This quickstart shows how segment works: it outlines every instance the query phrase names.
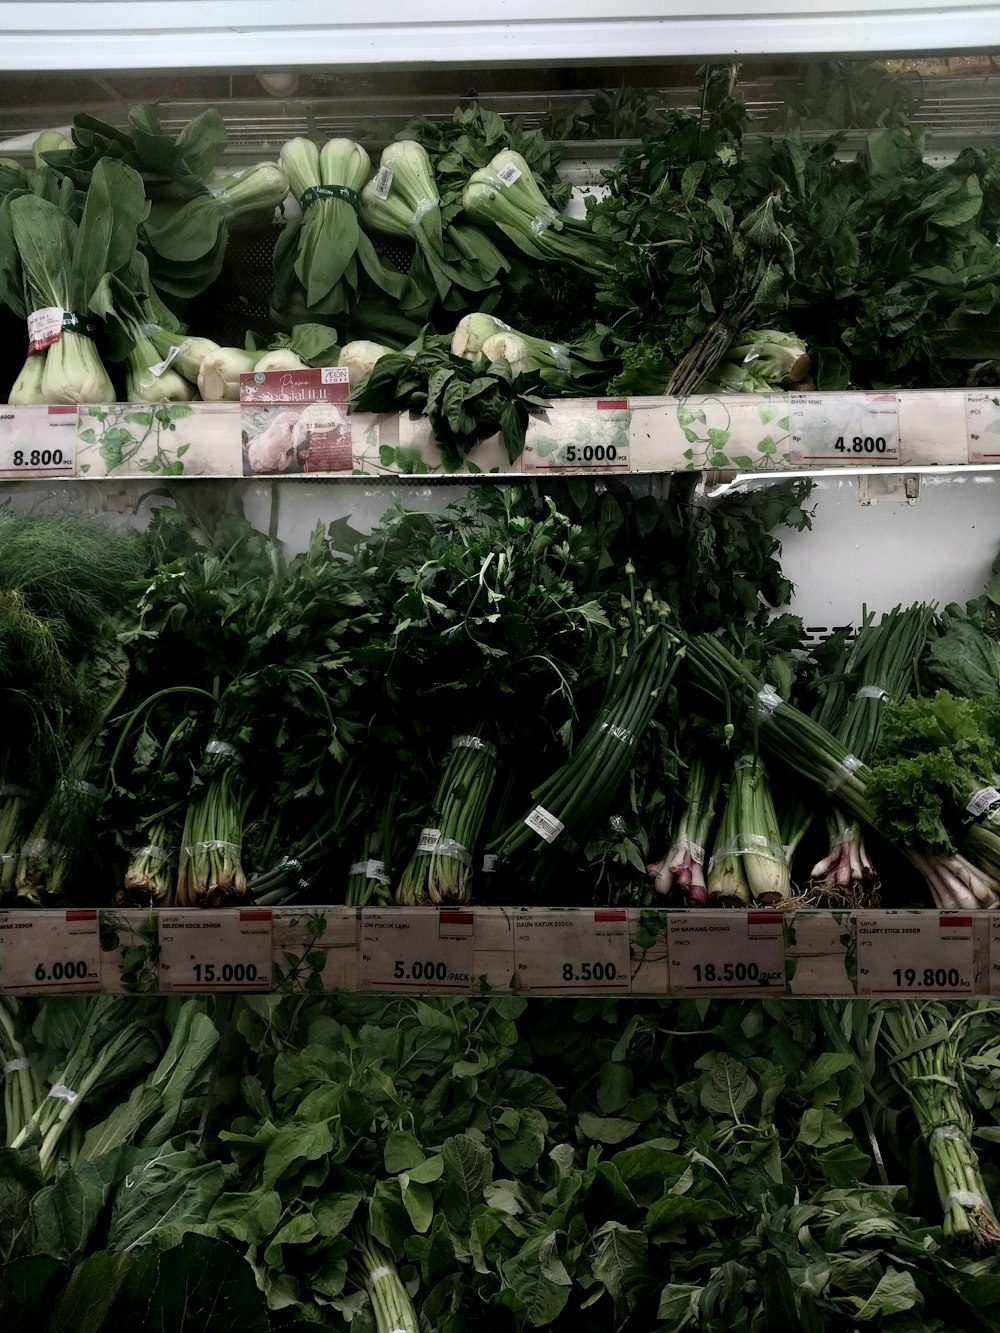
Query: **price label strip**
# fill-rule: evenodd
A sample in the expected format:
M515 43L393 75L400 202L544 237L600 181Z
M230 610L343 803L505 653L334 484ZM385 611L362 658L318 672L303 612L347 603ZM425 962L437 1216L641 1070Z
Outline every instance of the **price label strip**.
M989 917L990 923L990 955L990 977L989 981L990 995L1000 995L1000 913L992 912Z
M794 463L843 465L899 463L899 405L896 393L850 393L790 394L789 416L791 427L790 459Z
M11 407L0 405L0 478L19 478L39 476L74 476L76 469L78 410L77 406Z
M535 417L530 418L522 466L528 472L628 472L630 468L629 439L631 414L627 400L614 399L562 404L552 411L551 420Z
M96 909L8 911L0 913L0 993L49 993L94 992L100 989L100 946L98 913Z
M473 983L475 914L471 910L420 908L362 909L360 934L359 989L372 992L408 991L412 992L471 993Z
M970 463L1000 463L1000 393L993 391L968 391L965 398L968 447L968 458Z
M224 992L269 991L272 985L272 917L270 909L246 909L221 910L164 910L159 915L159 989L164 992Z
M786 993L784 933L782 913L774 911L695 910L667 912L667 929L670 994L675 995L714 993L753 995Z
M890 996L928 994L967 995L975 993L975 952L972 915L918 911L855 912L858 994Z
M631 993L631 965L628 918L625 909L540 910L515 914L514 923L515 988L522 993L563 995L568 994Z

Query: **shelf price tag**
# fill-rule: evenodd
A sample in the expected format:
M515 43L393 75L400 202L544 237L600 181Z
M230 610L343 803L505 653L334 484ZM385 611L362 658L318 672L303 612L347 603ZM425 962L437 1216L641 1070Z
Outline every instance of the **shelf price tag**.
M547 415L530 417L521 467L528 472L592 472L601 473L630 471L629 436L631 415L627 400L614 399L560 404Z
M16 911L0 912L0 993L46 993L99 991L100 987L100 947L98 914L96 909Z
M164 992L269 991L272 983L272 915L270 909L246 909L220 910L182 909L162 911L159 915L159 989Z
M975 984L975 954L972 916L923 910L911 911L859 911L854 914L857 956L857 991L859 995L973 994Z
M693 910L667 912L667 929L670 994L675 995L714 993L758 995L764 993L783 994L786 988L783 913L774 911Z
M899 463L899 405L896 393L851 393L790 394L789 416L791 428L790 458L793 463L824 463L832 465Z
M559 910L539 909L516 913L514 920L515 985L519 992L537 994L566 994L629 993L631 989L631 967L628 918L625 909L573 909Z
M360 935L359 988L364 991L380 992L393 991L458 993L471 993L473 983L475 914L470 909L398 908L362 909Z
M1000 995L1000 913L991 912L989 916L990 928L989 958L990 964L989 990L991 995Z
M968 446L968 458L970 463L1000 463L1000 394L995 390L967 391L965 397Z
M75 476L78 417L78 407L72 406L9 407L0 404L0 478L18 478L55 475L70 477Z

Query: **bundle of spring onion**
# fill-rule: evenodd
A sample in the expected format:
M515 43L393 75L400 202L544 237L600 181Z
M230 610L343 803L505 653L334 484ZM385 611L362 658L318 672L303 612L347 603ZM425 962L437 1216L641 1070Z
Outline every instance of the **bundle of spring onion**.
M544 196L527 162L516 152L505 150L495 155L487 166L472 174L463 195L463 209L471 219L496 228L532 259L562 263L596 275L610 271L614 265L587 222L560 215Z
M908 695L915 684L915 671L934 615L931 607L918 604L905 609L898 606L874 624L867 614L838 676L838 681L850 680L855 690L851 700L842 699L844 688L829 692L819 718L858 760L868 761L875 749L885 703ZM870 901L878 885L858 824L839 810L835 794L826 818L830 841L828 855L814 865L810 877L810 890L831 905L861 906ZM842 715L831 722L831 715L839 710Z
M705 876L705 851L714 820L722 779L720 769L697 755L690 764L684 792L682 812L675 825L670 848L662 861L647 866L647 872L657 893L674 898L680 898L694 906L703 906L708 898Z
M359 1289L367 1292L372 1306L376 1333L419 1333L419 1323L416 1312L396 1268L391 1254L376 1242L368 1231L357 1224L350 1228L348 1235L353 1244L349 1262L350 1276Z
M611 811L643 734L664 699L677 666L676 639L667 624L666 611L651 599L643 605L653 619L644 628L639 621L633 589L630 631L617 666L610 676L603 705L570 756L548 779L532 791L533 804L529 812L490 844L486 851L498 858L498 868L517 873L538 889L546 890L566 866L565 858L577 856L603 818ZM635 572L630 562L625 569L631 583Z
M957 1018L942 1002L906 1002L881 1003L877 1017L878 1040L888 1055L890 1072L905 1092L934 1165L935 1182L944 1217L943 1228L946 1237L972 1241L976 1246L1000 1247L1000 1225L991 1202L971 1140L975 1125L962 1075L962 1017L975 1016L975 1010Z
M737 759L725 798L714 850L706 878L707 899L726 906L777 905L788 899L791 891L790 877L765 766L758 757L748 754Z
M423 827L414 855L402 873L396 891L396 902L402 905L468 903L471 899L474 857L496 772L496 749L477 734L463 734L452 737L451 748L432 806L433 825Z

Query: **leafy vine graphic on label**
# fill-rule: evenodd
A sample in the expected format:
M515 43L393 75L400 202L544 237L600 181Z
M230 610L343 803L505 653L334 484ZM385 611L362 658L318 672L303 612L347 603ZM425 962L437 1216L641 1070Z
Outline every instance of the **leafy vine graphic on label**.
M329 946L325 947L321 944L327 925L327 919L324 913L316 912L293 916L283 923L291 936L305 930L301 950L287 946L281 950L282 964L275 958L274 967L276 989L283 992L300 992L317 993L323 991L323 977Z
M185 466L182 460L191 447L190 441L171 448L166 445L163 438L167 433L177 431L176 422L193 416L192 408L187 403L172 403L154 407L129 404L86 408L87 416L99 423L99 427L87 427L79 432L79 443L96 446L107 475L134 462L136 470L166 476L184 475ZM85 474L90 471L92 464L80 463L77 470Z
M121 987L125 993L147 993L157 990L157 967L159 956L158 925L156 914L151 911L137 923L133 917L110 911L101 911L99 919L99 936L102 953L117 953Z
M676 419L690 447L682 455L691 470L714 469L739 469L747 471L763 471L776 470L787 452L790 427L789 419L780 406L769 401L756 404L756 414L762 428L767 431L754 442L754 453L731 454L727 452L733 435L733 418L724 398L711 398L694 405L683 399L678 402ZM709 411L717 424L709 424Z
M440 475L442 468L428 463L420 449L410 446L380 444L378 425L373 425L366 431L363 448L355 455L354 475ZM485 470L467 458L460 472L470 474L482 474ZM490 468L489 472L498 472L499 468Z

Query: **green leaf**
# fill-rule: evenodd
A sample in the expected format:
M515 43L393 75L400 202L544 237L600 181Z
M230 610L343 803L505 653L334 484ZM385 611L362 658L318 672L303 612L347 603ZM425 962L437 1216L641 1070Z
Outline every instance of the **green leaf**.
M427 1186L413 1182L404 1175L401 1179L402 1195L403 1203L415 1230L420 1234L427 1233L433 1219L434 1209L433 1194Z
M492 1159L489 1150L469 1134L460 1134L450 1138L443 1144L441 1154L444 1164L444 1190L441 1197L442 1205L453 1228L462 1231L467 1229L472 1210L481 1201L484 1188L492 1179Z
M419 1165L424 1162L426 1155L415 1136L408 1132L399 1130L392 1130L387 1137L383 1151L383 1160L386 1171L394 1174Z
M593 1274L603 1283L620 1312L628 1312L634 1307L636 1291L646 1277L648 1240L642 1232L631 1230L616 1221L608 1221L594 1233L594 1239L600 1241L593 1260Z
M803 1114L797 1140L812 1147L825 1148L852 1138L852 1133L841 1117L826 1107L807 1109Z
M108 1328L107 1319L133 1260L127 1253L100 1252L82 1261L72 1272L52 1320L50 1333L100 1333Z
M249 1245L258 1245L272 1235L278 1226L282 1210L282 1203L279 1195L273 1190L262 1190L257 1192L224 1194L213 1206L208 1217L209 1225L234 1239Z
M733 1209L712 1198L698 1198L687 1195L667 1194L650 1207L645 1220L645 1230L651 1231L696 1223L713 1222L732 1215Z
M358 1208L366 1196L361 1190L355 1191L344 1191L322 1197L311 1206L320 1234L327 1238L340 1234L352 1221Z
M890 1266L866 1301L857 1301L859 1307L854 1317L860 1320L873 1320L879 1316L896 1314L911 1309L921 1304L921 1297L911 1272L895 1270Z
M627 1104L631 1097L633 1077L630 1069L623 1063L609 1061L602 1066L597 1091L597 1099L600 1110L606 1115L619 1111Z
M634 1134L638 1127L635 1121L617 1117L600 1117L587 1113L581 1113L578 1123L581 1133L586 1137L597 1142L612 1144L621 1142Z
M281 1127L267 1149L264 1165L263 1184L268 1187L288 1175L293 1168L301 1167L305 1163L319 1160L331 1153L334 1147L334 1141L329 1125L325 1120L306 1125L291 1124Z
M746 1067L739 1061L725 1053L713 1054L697 1064L701 1067L709 1061L708 1076L702 1083L699 1095L700 1103L707 1111L734 1119L739 1119L740 1115L756 1094L757 1088Z

